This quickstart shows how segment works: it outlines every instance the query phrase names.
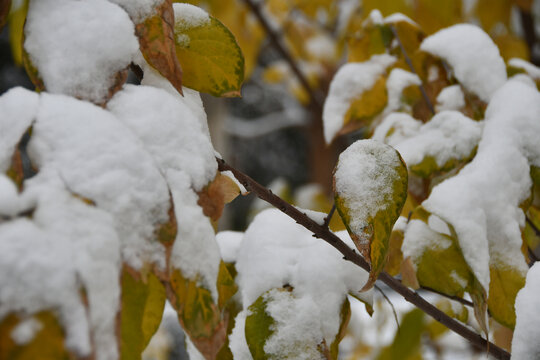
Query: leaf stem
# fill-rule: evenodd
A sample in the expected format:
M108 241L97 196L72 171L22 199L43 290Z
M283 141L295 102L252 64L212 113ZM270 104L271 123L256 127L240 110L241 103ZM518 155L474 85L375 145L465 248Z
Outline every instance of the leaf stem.
M324 224L323 226L328 228L334 213L336 209L336 207L335 203L334 203L331 209L325 218Z
M322 226L257 182L247 175L226 163L223 159L217 159L219 171L231 171L244 187L261 199L269 203L293 219L308 230L312 232L314 237L322 239L338 250L342 254L344 259L350 261L368 272L370 268L368 264L361 255L357 253L326 227ZM378 278L399 294L407 301L419 308L439 322L451 330L469 341L471 344L480 349L488 352L497 359L510 359L510 353L490 342L458 321L449 316L425 300L416 292L406 287L398 280L383 271Z
M387 296L382 290L379 286L375 285L374 284L374 288L378 290L381 294L383 297L391 307L393 312L394 318L396 322L397 326L397 331L400 332L400 326L398 318L397 313L393 304Z

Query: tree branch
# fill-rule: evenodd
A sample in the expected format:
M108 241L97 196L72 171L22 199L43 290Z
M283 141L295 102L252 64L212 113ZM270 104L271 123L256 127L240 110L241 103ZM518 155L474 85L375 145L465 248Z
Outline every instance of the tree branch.
M289 65L301 84L309 95L312 105L315 106L318 112L322 113L323 105L322 100L317 95L314 89L310 85L307 79L301 71L292 56L282 43L278 36L272 28L267 20L262 13L259 5L254 3L253 0L242 0L249 8L256 17L268 36L272 45L280 54Z
M247 191L252 192L261 199L269 203L296 221L296 222L312 232L314 237L322 239L334 247L342 254L344 259L350 261L365 270L369 272L370 267L363 257L358 254L327 228L318 224L296 208L279 197L244 173L229 165L222 159L217 159L219 171L231 171L234 175L246 189ZM510 359L510 354L503 349L486 340L463 324L447 315L421 297L419 294L403 285L399 280L396 279L384 272L379 275L379 279L403 297L407 301L419 308L448 328L469 341L471 344L480 349L488 352L497 359Z
M413 73L417 76L417 73L411 60L406 51L394 26L390 26L390 28L392 32L400 47L400 48L405 60L411 71ZM436 114L433 106L422 83L419 86L422 95L429 109L432 114Z

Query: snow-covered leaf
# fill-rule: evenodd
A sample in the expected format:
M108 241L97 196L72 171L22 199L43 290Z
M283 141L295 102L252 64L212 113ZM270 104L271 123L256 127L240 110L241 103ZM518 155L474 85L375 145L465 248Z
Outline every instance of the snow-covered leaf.
M127 77L127 68L139 46L134 33L134 25L124 10L106 0L86 1L58 0L33 1L29 8L25 29L24 49L28 52L30 62L34 65L43 81L45 88L50 92L70 95L102 105L117 91L121 88Z
M332 80L328 96L325 101L323 112L323 120L325 141L329 144L346 124L369 125L371 120L384 109L386 103L385 72L386 68L393 64L396 58L385 54L373 56L369 61L358 63L348 63L341 67Z
M202 92L206 92L216 96L234 97L240 95L240 90L244 77L244 59L240 48L231 32L220 22L215 18L207 14L204 10L188 4L177 4L173 4L175 15L175 26L174 30L177 56L184 72L183 82L185 86Z
M34 315L26 318L22 318L15 314L10 314L0 320L0 343L1 355L3 359L31 360L36 359L51 360L76 358L75 354L67 350L65 346L65 337L64 330L53 311L42 311Z
M407 196L407 169L398 152L389 146L373 140L359 140L347 148L340 156L334 175L334 187L336 207L344 222L357 248L371 266L369 281L363 288L368 290L373 284L384 267L387 259L389 248L389 239L394 223L398 218Z
M497 47L486 33L476 26L468 24L460 24L441 30L423 41L420 48L424 51L443 59L452 67L455 77L468 91L476 95L484 102L488 102L497 89L503 85L506 80L506 67Z

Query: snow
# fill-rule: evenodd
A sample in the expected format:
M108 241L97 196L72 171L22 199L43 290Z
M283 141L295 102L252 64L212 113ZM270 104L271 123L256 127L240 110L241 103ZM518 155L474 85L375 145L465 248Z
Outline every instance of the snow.
M238 180L230 170L226 170L228 171L222 171L221 174L228 177L238 186L239 190L242 195L246 195L249 194L249 193L242 183ZM215 156L218 157L221 159L221 157L219 154Z
M174 203L178 230L171 254L171 267L181 270L183 277L199 281L198 285L210 290L214 300L217 304L218 296L216 285L221 258L219 248L215 238L215 233L209 218L204 215L202 209L198 204L199 197L190 187L190 178L183 172L171 169L166 174Z
M175 19L175 32L180 31L181 32L193 28L203 26L210 24L210 16L202 9L196 6L190 4L184 3L175 3L173 4Z
M169 191L162 175L157 168L155 161L144 149L140 141L118 120L110 113L92 104L60 95L45 94L41 94L41 104L28 149L30 157L40 170L57 173L71 191L79 195L92 200L100 207L114 216L116 229L121 239L123 259L131 266L137 269L141 268L144 263L155 264L161 269L165 266L165 248L153 238L155 229L159 224L168 222L168 211L170 206Z
M519 292L516 298L515 304L516 314L516 325L512 341L512 359L527 360L532 360L540 358L540 344L538 341L540 334L538 325L540 321L540 314L538 311L538 300L540 297L540 263L536 262L530 269L527 275L525 286Z
M221 231L216 234L216 240L219 246L220 250L221 256L224 262L229 263L234 263L237 259L237 255L241 245L243 238L244 233L236 231Z
M113 225L113 220L106 212L84 203L66 191L62 180L57 174L42 172L27 182L27 188L22 195L34 199L37 206L32 219L20 218L0 225L0 288L0 319L13 312L29 315L45 310L54 311L66 331L66 346L81 356L88 356L91 351L91 339L95 346L97 359L114 359L118 357L115 333L116 329L115 321L119 299L120 244ZM31 329L23 329L14 336L23 342L31 338ZM89 305L87 310L80 296L82 288L86 293Z
M324 225L327 214L322 212L312 210L308 209L304 209L297 206L295 206L297 210L298 210L308 217L316 223L321 226L323 226Z
M458 110L462 108L466 105L465 101L465 97L462 90L460 85L454 85L443 88L437 97L436 111L439 112L446 110Z
M425 39L421 44L420 49L447 61L452 68L457 79L467 90L479 96L481 100L488 102L498 88L502 86L506 80L506 67L497 47L486 33L478 27L470 24L459 24L441 30Z
M42 323L38 320L32 317L31 318L25 319L14 328L11 333L11 337L17 345L23 345L27 344L32 341L35 336L43 327Z
M384 24L393 24L401 22L405 22L415 26L419 28L419 25L414 21L407 16L401 13L394 13L388 16L383 19Z
M401 110L402 107L407 108L401 99L403 90L408 87L414 85L421 86L421 80L417 75L399 68L394 68L390 73L386 82L386 85L388 93L388 102L383 114L388 114L394 111Z
M396 151L390 146L374 140L358 140L341 153L334 175L336 195L342 199L350 217L349 227L352 232L360 237L360 241L369 241L369 234L365 234L365 230L369 227L368 221L374 218L379 211L384 211L393 200L394 182L401 177L397 171L402 166L400 158Z
M246 317L250 315L249 310L245 309L238 313L235 319L235 325L232 332L229 336L229 347L235 359L242 360L253 360L252 356L247 343L245 335L245 323Z
M427 157L433 157L439 167L453 159L462 159L470 156L480 140L482 133L482 123L470 119L461 113L456 111L444 111L436 114L430 121L419 128L418 134L396 144L395 147L399 152L408 166L418 165Z
M97 103L103 103L107 98L110 88L114 86L116 74L128 67L140 45L134 33L134 26L125 11L116 5L104 0L40 0L32 1L26 22L24 48L29 54L31 60L38 70L47 90L52 93L61 93L88 100Z
M531 77L534 79L540 79L540 68L529 62L519 58L513 58L508 61L508 65L514 67L522 69Z
M330 62L334 60L336 56L336 49L334 40L330 36L325 33L321 33L308 39L305 44L305 49L310 56L320 61L326 61Z
M125 89L119 92L109 101L107 108L121 120L135 135L142 143L155 160L163 174L169 169L175 169L184 172L190 176L191 184L195 191L199 191L213 179L217 171L217 164L215 160L213 147L201 126L199 120L185 103L179 95L173 95L164 90L150 86L142 86L126 85Z
M444 237L431 228L422 221L412 219L408 224L405 231L404 238L401 250L402 250L404 259L409 258L413 261L413 265L415 266L422 256L425 250L428 249L444 250L451 246L452 243L450 239Z
M329 92L324 104L323 115L324 134L326 143L330 143L337 134L343 125L345 120L344 118L353 100L360 97L365 92L370 90L380 76L384 74L385 70L396 61L395 57L384 54L373 56L369 61L358 63L348 63L342 66L335 75L330 84Z
M13 217L20 211L21 207L17 189L16 185L4 174L0 173L0 223L2 217Z
M377 141L382 142L394 147L401 142L416 135L419 132L422 122L413 118L411 115L405 113L395 112L385 117L383 120L375 130L372 139Z
M11 89L0 97L0 173L7 171L11 165L11 160L16 147L24 133L32 124L36 115L39 102L39 94L19 87Z
M483 134L476 157L455 176L434 187L429 197L423 204L426 209L453 226L458 236L459 244L465 259L484 288L489 289L489 265L508 266L524 275L528 269L520 249L522 244L521 229L525 222L525 216L519 205L529 197L532 184L529 173L531 165L540 163L540 149L537 142L540 126L536 118L540 112L540 95L535 88L518 80L510 80L501 89L496 92L487 108Z
M129 15L133 22L136 24L142 23L146 19L156 14L156 8L166 1L164 0L107 0L118 5L124 9Z
M297 354L298 340L317 345L324 339L330 344L338 331L340 308L348 291L357 294L367 279L367 273L360 268L342 259L341 254L324 241L313 238L312 233L296 223L290 218L276 209L268 209L257 215L246 231L238 253L238 259L236 263L237 277L243 304L245 309L264 293L271 290L267 295L276 300L268 303L268 312L276 321L276 327L272 336L268 339L265 349L279 358L287 354ZM240 331L242 318L237 316L236 325L230 344L236 358L244 347ZM285 298L273 289L280 288L287 284L293 287L290 298ZM347 234L340 234L349 246L354 246ZM285 320L294 314L295 321ZM368 292L367 297L373 293Z

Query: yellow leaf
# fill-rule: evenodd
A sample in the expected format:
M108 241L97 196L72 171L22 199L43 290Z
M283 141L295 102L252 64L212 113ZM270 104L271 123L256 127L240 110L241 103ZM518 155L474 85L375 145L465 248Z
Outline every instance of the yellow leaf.
M513 35L507 34L503 34L505 35L494 36L493 40L499 49L502 57L506 61L507 61L513 58L529 59L529 49L526 43L522 38Z
M377 9L381 12L383 16L387 16L396 13L401 13L411 17L412 11L409 1L403 0L363 0L362 3L364 14L369 14L373 10Z
M177 312L179 321L187 334L193 343L201 353L207 358L214 359L226 341L227 325L227 316L222 317L222 311L213 300L211 292L204 288L197 285L197 281L184 278L179 269L173 269L171 273L170 284L170 290L168 293L170 303Z
M174 15L171 0L163 0L161 4L155 10L156 14L135 25L136 34L138 37L141 51L146 61L162 75L167 78L179 93L182 94L182 70L175 51L174 30Z
M364 91L359 98L354 99L350 105L344 119L344 126L340 132L340 134L348 133L363 127L369 127L373 119L384 110L388 100L388 97L386 87L386 80L384 76L380 76L371 89Z
M474 10L474 14L478 19L484 30L489 33L496 24L501 23L508 27L510 23L510 19L512 4L512 0L499 0L495 1L491 0L477 0Z
M402 262L403 262L403 255L401 251L401 246L403 242L404 234L402 230L393 230L390 236L389 243L388 261L385 266L384 270L393 277L399 274Z
M489 289L488 306L491 316L500 323L509 328L514 329L516 320L514 304L517 293L522 289L525 284L525 276L517 270L512 268L509 264L500 263L490 264L490 282Z
M462 2L454 0L415 0L415 14L414 19L427 34L431 34L441 29L460 22L462 17Z
M349 50L348 61L351 62L360 62L369 60L372 55L381 54L385 53L390 43L392 37L391 30L388 26L369 23L363 25L362 29L357 32L350 35L347 40Z
M23 65L23 44L24 40L23 35L24 24L25 22L28 9L29 0L23 0L19 7L15 9L13 7L9 16L9 37L12 55L15 63L19 66Z
M34 85L37 92L45 91L45 86L43 81L37 69L32 62L29 55L23 47L22 49L22 63L30 80L31 80ZM24 35L22 40L24 43Z
M52 311L42 311L30 317L22 318L15 314L9 314L0 321L0 360L33 360L37 359L44 360L71 359L79 358L73 354L66 350L64 338L65 333L58 320ZM34 336L24 344L17 344L12 337L13 332L17 330L17 326L22 324L26 321L31 321L35 323L36 330Z
M334 360L338 360L339 344L344 337L345 337L348 326L349 321L351 317L351 312L350 303L347 297L346 298L342 305L340 313L340 326L337 334L329 349L330 353L330 359Z
M357 248L371 266L369 279L363 290L371 288L386 264L389 248L389 238L394 224L400 214L406 198L408 177L406 167L398 152L388 145L371 140L359 140L344 151L340 156L334 175L334 188L336 208Z
M215 96L222 96L227 97L240 96L240 88L244 78L244 59L240 48L231 32L220 22L215 18L208 15L200 8L194 22L192 16L193 10L185 7L192 7L192 5L182 4L174 4L175 14L175 31L176 53L179 61L184 71L183 85L196 90L209 93Z
M165 288L159 279L152 273L142 274L124 264L122 275L122 285L121 306L120 345L121 359L140 359L141 354L147 345L153 335L157 330L161 321L166 298Z
M265 32L249 8L240 0L220 0L216 1L210 1L210 13L224 24L234 35L238 44L242 50L244 58L244 78L248 79L257 63L260 48L266 36Z

